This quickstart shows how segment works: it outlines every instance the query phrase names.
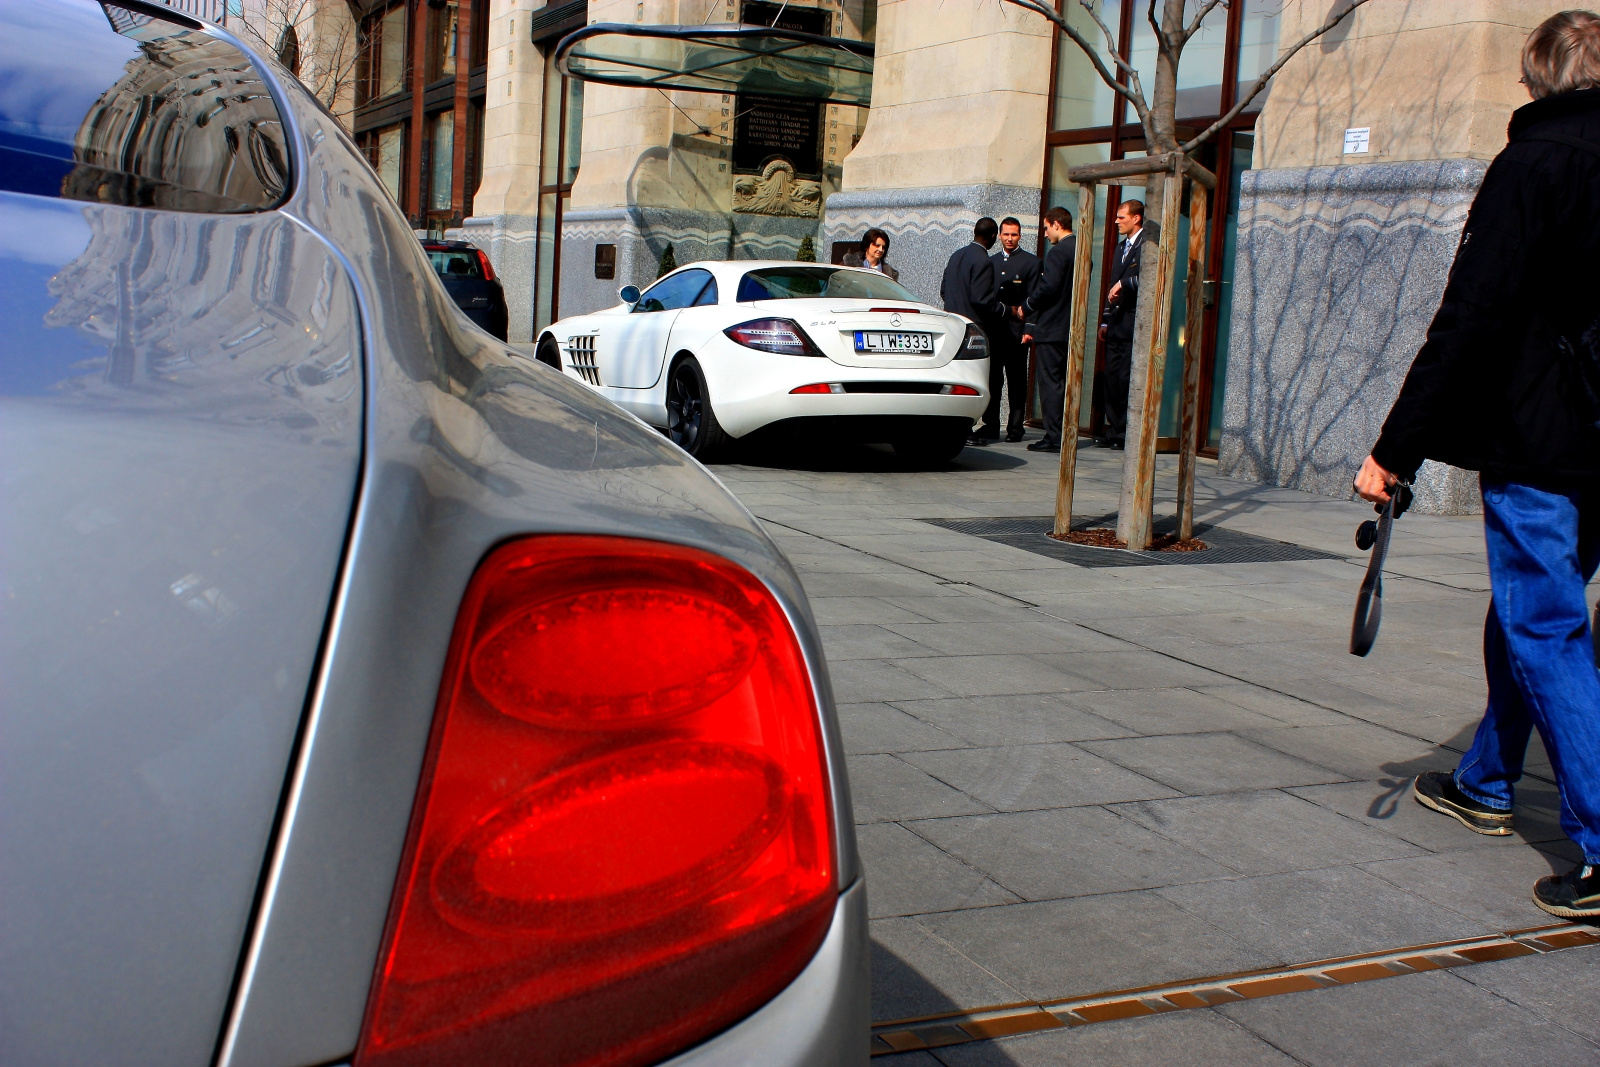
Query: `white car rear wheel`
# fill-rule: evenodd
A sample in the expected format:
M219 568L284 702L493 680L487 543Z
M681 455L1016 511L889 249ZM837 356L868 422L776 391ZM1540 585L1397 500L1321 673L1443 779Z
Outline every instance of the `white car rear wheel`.
M697 361L691 356L686 356L674 364L667 383L668 437L696 459L705 462L724 450L730 439L722 429L714 413L704 375Z

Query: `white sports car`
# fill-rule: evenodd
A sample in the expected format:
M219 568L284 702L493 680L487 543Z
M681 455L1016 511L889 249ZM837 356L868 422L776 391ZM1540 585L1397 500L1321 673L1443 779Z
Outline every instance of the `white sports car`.
M599 312L563 319L540 333L536 355L667 434L697 459L712 457L729 442L761 430L797 429L832 439L892 443L899 454L920 462L945 462L957 455L988 401L988 344L984 332L966 318L937 309L874 270L775 260L699 262L666 275L641 294L634 285L620 289L621 304Z

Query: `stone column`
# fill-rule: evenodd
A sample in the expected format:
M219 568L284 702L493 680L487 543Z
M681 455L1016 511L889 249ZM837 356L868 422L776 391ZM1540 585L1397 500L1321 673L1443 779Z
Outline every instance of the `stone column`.
M1299 53L1278 75L1257 126L1255 169L1242 175L1220 464L1223 474L1342 497L1375 439L1438 305L1468 208L1490 159L1503 147L1510 112L1529 100L1519 81L1521 47L1529 30L1562 6L1549 0L1453 0L1449 3L1370 0L1337 30ZM1429 462L1419 475L1417 510L1455 514L1479 510L1476 475ZM1328 0L1288 0L1279 42L1296 41L1327 16ZM1347 151L1346 131L1366 130L1365 151ZM1363 148L1360 134L1352 134L1349 149Z
M1037 224L1042 180L1051 44L1046 20L1006 3L945 3L940 0L879 0L872 105L861 141L844 161L841 191L828 198L820 259L833 241L858 240L865 229L876 225L891 235L889 262L899 270L901 283L923 298L937 303L939 284L947 258L969 240L978 217L1014 215L1024 223L1024 247L1031 247Z
M482 180L474 198L474 216L463 220L463 236L486 251L505 290L508 306L508 340L525 343L531 340L533 272L536 248L541 139L543 56L530 40L531 13L544 5L540 0L491 0Z

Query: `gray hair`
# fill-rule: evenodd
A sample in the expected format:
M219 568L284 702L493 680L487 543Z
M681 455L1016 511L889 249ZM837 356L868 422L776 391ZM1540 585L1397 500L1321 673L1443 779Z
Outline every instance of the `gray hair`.
M1535 99L1587 88L1600 87L1600 16L1585 10L1566 10L1551 16L1532 31L1527 39L1522 52L1523 81Z

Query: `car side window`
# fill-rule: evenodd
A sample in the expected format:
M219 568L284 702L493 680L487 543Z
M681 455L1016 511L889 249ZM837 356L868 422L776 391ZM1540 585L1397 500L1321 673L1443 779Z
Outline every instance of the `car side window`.
M0 40L6 40L6 89L0 92L0 190L133 207L200 212L253 212L277 207L290 187L290 159L282 119L250 57L175 11L169 19L142 7L43 1L0 5Z
M709 271L702 270L686 270L661 280L644 293L633 309L634 313L640 313L677 310L693 305L712 277Z
M710 277L705 286L691 306L714 306L719 302L717 281L714 277Z

